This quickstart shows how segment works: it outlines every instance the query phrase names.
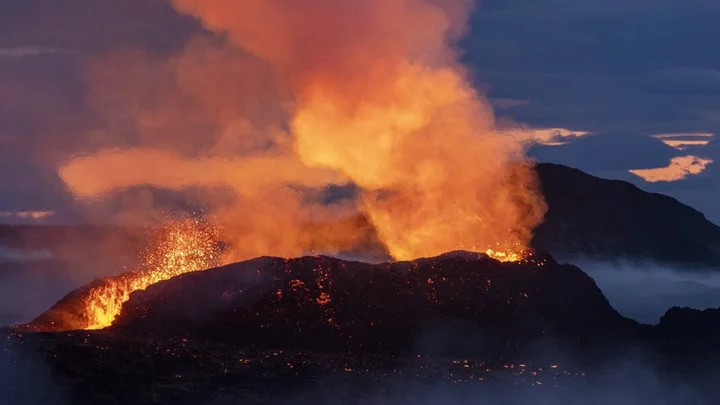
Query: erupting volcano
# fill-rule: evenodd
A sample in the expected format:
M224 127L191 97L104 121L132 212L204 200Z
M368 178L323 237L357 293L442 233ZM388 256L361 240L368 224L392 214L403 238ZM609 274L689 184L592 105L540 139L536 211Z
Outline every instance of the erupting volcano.
M614 311L590 277L574 266L557 264L551 257L535 257L524 262L504 263L478 253L452 252L438 257L373 265L321 256L290 259L263 257L204 271L181 273L192 265L205 264L204 259L180 259L174 278L163 280L143 283L149 275L130 273L117 279L103 280L73 292L29 325L30 330L54 331L74 329L87 311L91 322L105 321L111 332L157 337L185 337L203 341L223 341L234 344L274 348L368 351L403 351L416 346L430 324L462 329L462 336L477 336L485 340L485 346L523 345L546 336L575 342L608 339L628 339L637 333L632 324ZM186 236L170 231L170 251L162 253L161 263L169 264L174 258L187 255ZM93 311L99 306L103 316L98 320ZM113 301L111 306L104 306L109 297ZM128 297L129 288L138 291Z
M89 101L110 128L118 128L117 143L64 161L58 173L78 199L101 206L125 190L146 186L183 193L207 212L202 221L171 222L144 253L138 271L100 280L74 293L32 324L45 329L95 329L109 327L134 292L185 273L219 265L219 242L224 243L223 261L234 262L261 256L297 257L308 252L334 253L346 250L360 251L369 238L377 240L394 260L412 260L458 250L482 252L499 261L519 262L531 255L530 241L547 208L538 190L537 174L524 154L526 134L497 126L490 103L474 88L453 44L463 33L473 2L466 0L400 0L326 1L319 7L315 0L227 1L172 0L176 11L196 18L208 30L208 36L195 39L168 60L152 59L140 53L108 55L88 63ZM126 196L116 219L154 217L159 207ZM330 187L353 189L342 198L327 197ZM138 133L131 143L122 138L122 127ZM365 223L346 220L359 215ZM343 226L323 227L322 223L339 223Z
M217 265L215 227L224 226L223 240L230 247L224 256L230 262L266 255L293 257L309 252L332 253L347 249L358 251L370 233L395 260L411 260L457 250L481 252L501 261L521 261L529 255L533 229L541 222L546 208L538 189L536 173L524 154L526 133L497 126L490 103L474 88L453 44L463 34L473 1L463 0L400 0L324 1L320 6L315 0L227 1L172 0L177 11L196 18L212 35L192 40L184 50L164 61L137 54L111 55L92 61L87 67L91 106L108 121L106 128L130 128L139 135L130 143L120 137L115 145L90 151L63 163L58 173L77 197L100 205L123 190L147 186L184 193L203 206L209 226L174 224L144 256L144 271L101 281L84 292L85 314L62 327L101 328L110 325L131 293L172 277ZM143 201L125 205L117 218L153 216L157 208ZM331 231L313 224L343 220L359 214L369 226L348 221ZM331 186L352 187L353 194L339 199L322 197Z
M658 20L667 43L665 14L645 5L577 6L574 2L490 1L475 17L475 0L76 0L23 2L0 29L14 39L31 38L26 47L0 43L0 85L9 100L0 106L0 136L7 196L0 204L0 263L0 403L140 404L511 403L578 403L582 387L596 383L602 395L584 395L598 403L635 403L639 399L603 389L609 373L659 399L679 393L680 403L705 403L688 394L686 377L719 392L715 370L720 369L720 310L671 309L659 318L669 300L706 304L720 288L713 271L720 266L720 229L692 207L619 180L604 180L552 162L569 160L588 170L647 179L689 201L711 188L717 141L695 145L703 175L683 186L670 185L679 176L649 176L660 159L677 162L679 151L647 136L602 136L618 125L647 134L691 124L701 131L711 108L692 100L700 83L715 78L711 60L690 57L691 69L663 65L656 52L644 52L641 66L603 75L601 66L590 76L534 62L535 48L601 13L622 26L632 17L632 34L652 33ZM642 116L631 118L622 106L596 107L621 87L597 85L632 77L640 86L632 86L630 103L643 104L659 93L661 105L643 105ZM654 281L652 271L600 273L624 260L671 264L674 270ZM584 24L579 39L550 47L576 62L590 43ZM597 92L582 106L537 91L572 83L570 97ZM654 123L647 111L672 111L665 96L682 95L686 109ZM655 317L630 319L623 301L629 296ZM45 378L62 401L35 400L15 389L46 395ZM494 88L489 99L467 60L473 62ZM87 36L64 30L96 21L100 30ZM662 379L634 372L636 354L641 367L663 369ZM567 261L604 261L588 274ZM327 391L339 400L314 400L314 391ZM472 21L484 31L463 41ZM498 27L514 31L508 38L492 35ZM533 130L538 125L584 127ZM686 277L674 267L704 272ZM543 72L526 73L524 66L541 66ZM687 15L674 5L670 14ZM560 27L544 33L548 22Z

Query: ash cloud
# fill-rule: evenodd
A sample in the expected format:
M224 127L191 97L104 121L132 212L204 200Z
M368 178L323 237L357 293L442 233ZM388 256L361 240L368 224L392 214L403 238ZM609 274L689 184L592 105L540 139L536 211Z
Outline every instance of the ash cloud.
M59 175L76 197L95 201L120 188L147 186L176 190L225 186L237 196L231 206L204 195L213 221L244 224L244 230L229 235L235 250L228 260L235 261L265 254L294 256L314 245L336 243L321 233L307 234L301 225L363 212L393 257L405 259L457 250L520 250L526 247L533 229L541 220L546 207L537 189L537 179L523 153L529 132L500 130L489 102L474 87L459 59L456 42L463 34L474 2L467 0L391 0L317 2L276 0L262 3L213 1L171 1L177 12L195 18L208 31L189 40L184 49L166 56L129 50L112 52L87 64L88 103L100 118L96 130L85 134L95 147L60 165ZM342 204L307 203L328 187L350 185L358 187L357 197ZM365 237L363 229L343 229L345 243L353 244ZM131 203L125 208L141 219L146 211Z

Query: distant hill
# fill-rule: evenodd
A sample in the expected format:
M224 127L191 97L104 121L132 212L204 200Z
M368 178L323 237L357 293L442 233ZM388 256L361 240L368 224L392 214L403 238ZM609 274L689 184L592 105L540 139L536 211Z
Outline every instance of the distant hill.
M545 221L536 231L533 243L536 248L549 252L558 257L578 255L595 259L610 260L623 258L656 261L684 266L699 267L720 266L720 228L706 219L703 214L671 197L646 192L631 184L623 181L601 179L569 167L551 164L539 164L537 168L545 197L549 207Z

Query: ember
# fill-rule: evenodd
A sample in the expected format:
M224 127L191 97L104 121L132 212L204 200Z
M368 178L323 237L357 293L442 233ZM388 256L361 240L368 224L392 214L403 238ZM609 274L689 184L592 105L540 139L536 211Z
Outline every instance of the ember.
M87 319L88 323L86 329L100 329L111 325L132 292L145 289L151 285L185 273L207 269L218 264L219 257L218 238L218 229L197 220L186 220L166 225L157 238L154 244L145 251L142 266L143 270L136 273L130 273L127 277L115 279L108 283L92 289L85 301Z

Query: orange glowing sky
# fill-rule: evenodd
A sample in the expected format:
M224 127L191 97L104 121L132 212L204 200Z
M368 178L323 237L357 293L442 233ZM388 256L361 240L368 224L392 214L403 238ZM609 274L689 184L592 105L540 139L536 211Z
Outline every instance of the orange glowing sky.
M653 135L654 138L659 139L667 145L680 150L684 150L688 147L707 146L715 137L713 133L671 133L669 134L659 134Z
M695 156L685 156L673 158L667 167L658 168L630 170L631 173L650 183L679 181L693 175L697 175L703 172L709 165L714 162L710 159L706 159Z

